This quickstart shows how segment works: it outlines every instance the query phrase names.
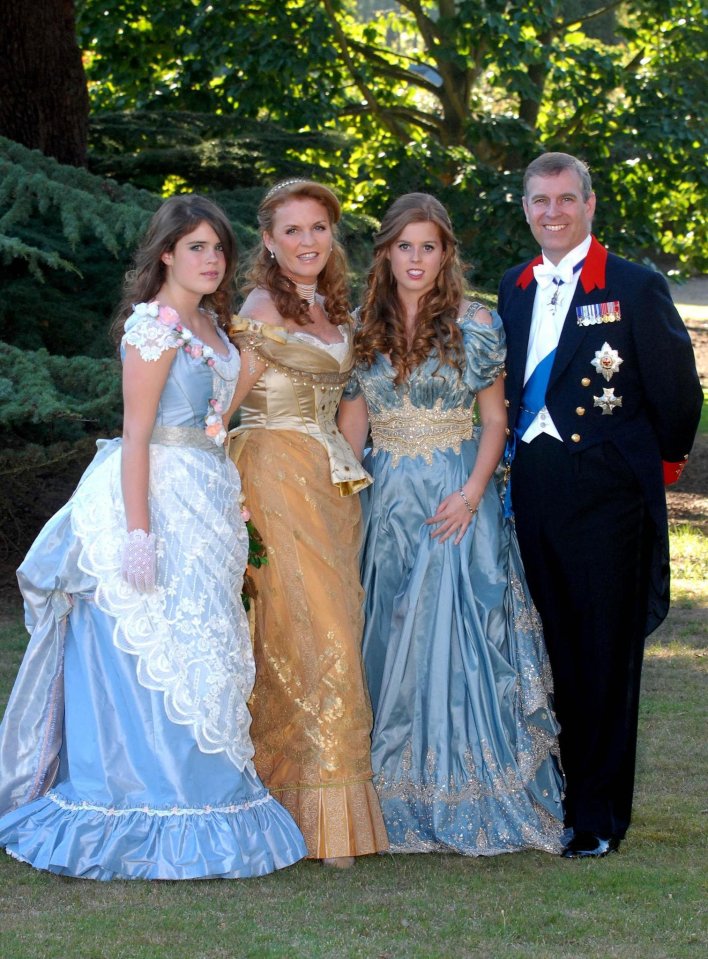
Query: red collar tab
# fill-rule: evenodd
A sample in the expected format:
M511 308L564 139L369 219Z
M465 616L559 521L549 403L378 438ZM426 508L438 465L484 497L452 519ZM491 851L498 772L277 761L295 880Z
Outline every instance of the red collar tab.
M604 289L606 285L606 274L607 250L592 236L589 250L580 274L580 279L585 293L589 293L595 288ZM516 285L525 290L534 279L533 266L543 263L543 257L540 255L527 264L517 279Z
M592 235L590 247L580 274L580 279L585 293L589 293L595 288L602 289L606 288L606 266L608 254L607 250Z
M518 286L525 290L534 278L533 267L542 263L544 258L540 255L528 263L517 279L516 284Z

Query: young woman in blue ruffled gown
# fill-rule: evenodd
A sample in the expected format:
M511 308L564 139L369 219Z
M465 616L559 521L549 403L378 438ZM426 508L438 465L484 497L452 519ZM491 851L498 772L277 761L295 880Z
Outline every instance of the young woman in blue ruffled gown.
M366 597L363 655L374 712L372 764L392 852L454 851L468 855L488 855L528 848L560 851L562 779L557 760L557 725L550 705L551 677L538 618L529 598L512 525L504 518L496 472L507 435L503 388L504 336L499 317L463 298L463 281L450 221L440 202L426 194L409 194L396 200L382 221L355 340L357 355L355 375L340 409L340 427L356 450L362 450L370 425L373 449L364 463L375 483L361 493L365 524L361 568ZM472 427L475 404L482 428Z
M239 371L239 356L224 334L236 264L235 238L224 212L203 197L186 196L169 199L154 216L128 279L115 327L121 346L125 411L123 439L103 443L72 498L44 527L18 572L31 637L0 731L0 843L12 856L52 873L99 880L255 877L289 865L306 855L303 839L290 816L265 790L253 768L247 703L254 681L254 662L240 593L248 548L237 470L224 454L221 411L229 406Z

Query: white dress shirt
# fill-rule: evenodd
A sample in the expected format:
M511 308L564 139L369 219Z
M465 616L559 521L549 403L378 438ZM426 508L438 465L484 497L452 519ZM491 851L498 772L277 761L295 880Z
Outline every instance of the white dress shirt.
M580 270L573 274L573 267L586 257L592 242L589 234L584 241L568 253L556 266L543 255L542 271L550 277L554 275L565 279L559 287L549 279L544 287L538 281L533 308L524 380L524 385L539 362L558 346L563 325L579 279ZM541 433L545 433L561 441L561 437L545 405L521 437L524 442L530 442ZM550 303L555 298L555 311Z

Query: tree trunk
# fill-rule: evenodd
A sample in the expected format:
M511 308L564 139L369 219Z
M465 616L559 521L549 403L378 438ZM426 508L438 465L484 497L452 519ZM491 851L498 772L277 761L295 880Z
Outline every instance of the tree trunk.
M37 0L33 4L23 0L2 0L2 24L0 32L0 135L54 157L62 163L85 167L87 160L87 147L89 100L81 56L75 33L75 12L73 0Z

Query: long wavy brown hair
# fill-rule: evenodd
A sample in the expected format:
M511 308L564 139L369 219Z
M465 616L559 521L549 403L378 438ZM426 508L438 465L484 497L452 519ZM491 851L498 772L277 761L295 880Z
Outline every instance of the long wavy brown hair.
M350 323L350 309L347 280L347 262L344 250L336 237L336 225L341 217L341 208L336 195L326 186L307 179L290 179L278 183L267 192L258 209L258 221L261 231L272 234L275 214L278 208L292 199L310 198L321 204L326 210L333 237L332 251L324 268L317 278L318 292L324 296L324 309L330 322L334 325ZM278 312L284 317L302 326L309 324L308 304L298 295L294 282L281 271L276 259L272 259L263 242L251 255L243 290L244 296L257 287L268 291Z
M457 250L457 243L447 211L435 197L422 193L411 193L399 197L386 212L374 240L374 256L360 313L361 323L354 338L357 362L367 366L372 364L376 353L388 355L396 372L395 383L402 383L414 369L434 353L442 364L449 364L462 371L462 337L457 320L464 287L463 274ZM409 223L431 222L438 227L443 247L441 267L433 288L419 300L414 339L409 343L405 328L405 314L397 293L397 283L392 273L388 252Z
M165 201L152 217L141 243L134 255L134 266L125 276L121 300L116 310L110 332L114 341L119 344L124 331L124 324L136 304L153 300L164 283L167 269L161 258L164 253L173 251L177 242L205 221L212 227L222 243L226 267L223 279L214 293L204 296L200 305L216 314L219 325L226 330L231 317L234 292L234 279L238 263L237 242L231 225L223 210L205 197L195 194L187 194L172 197Z

